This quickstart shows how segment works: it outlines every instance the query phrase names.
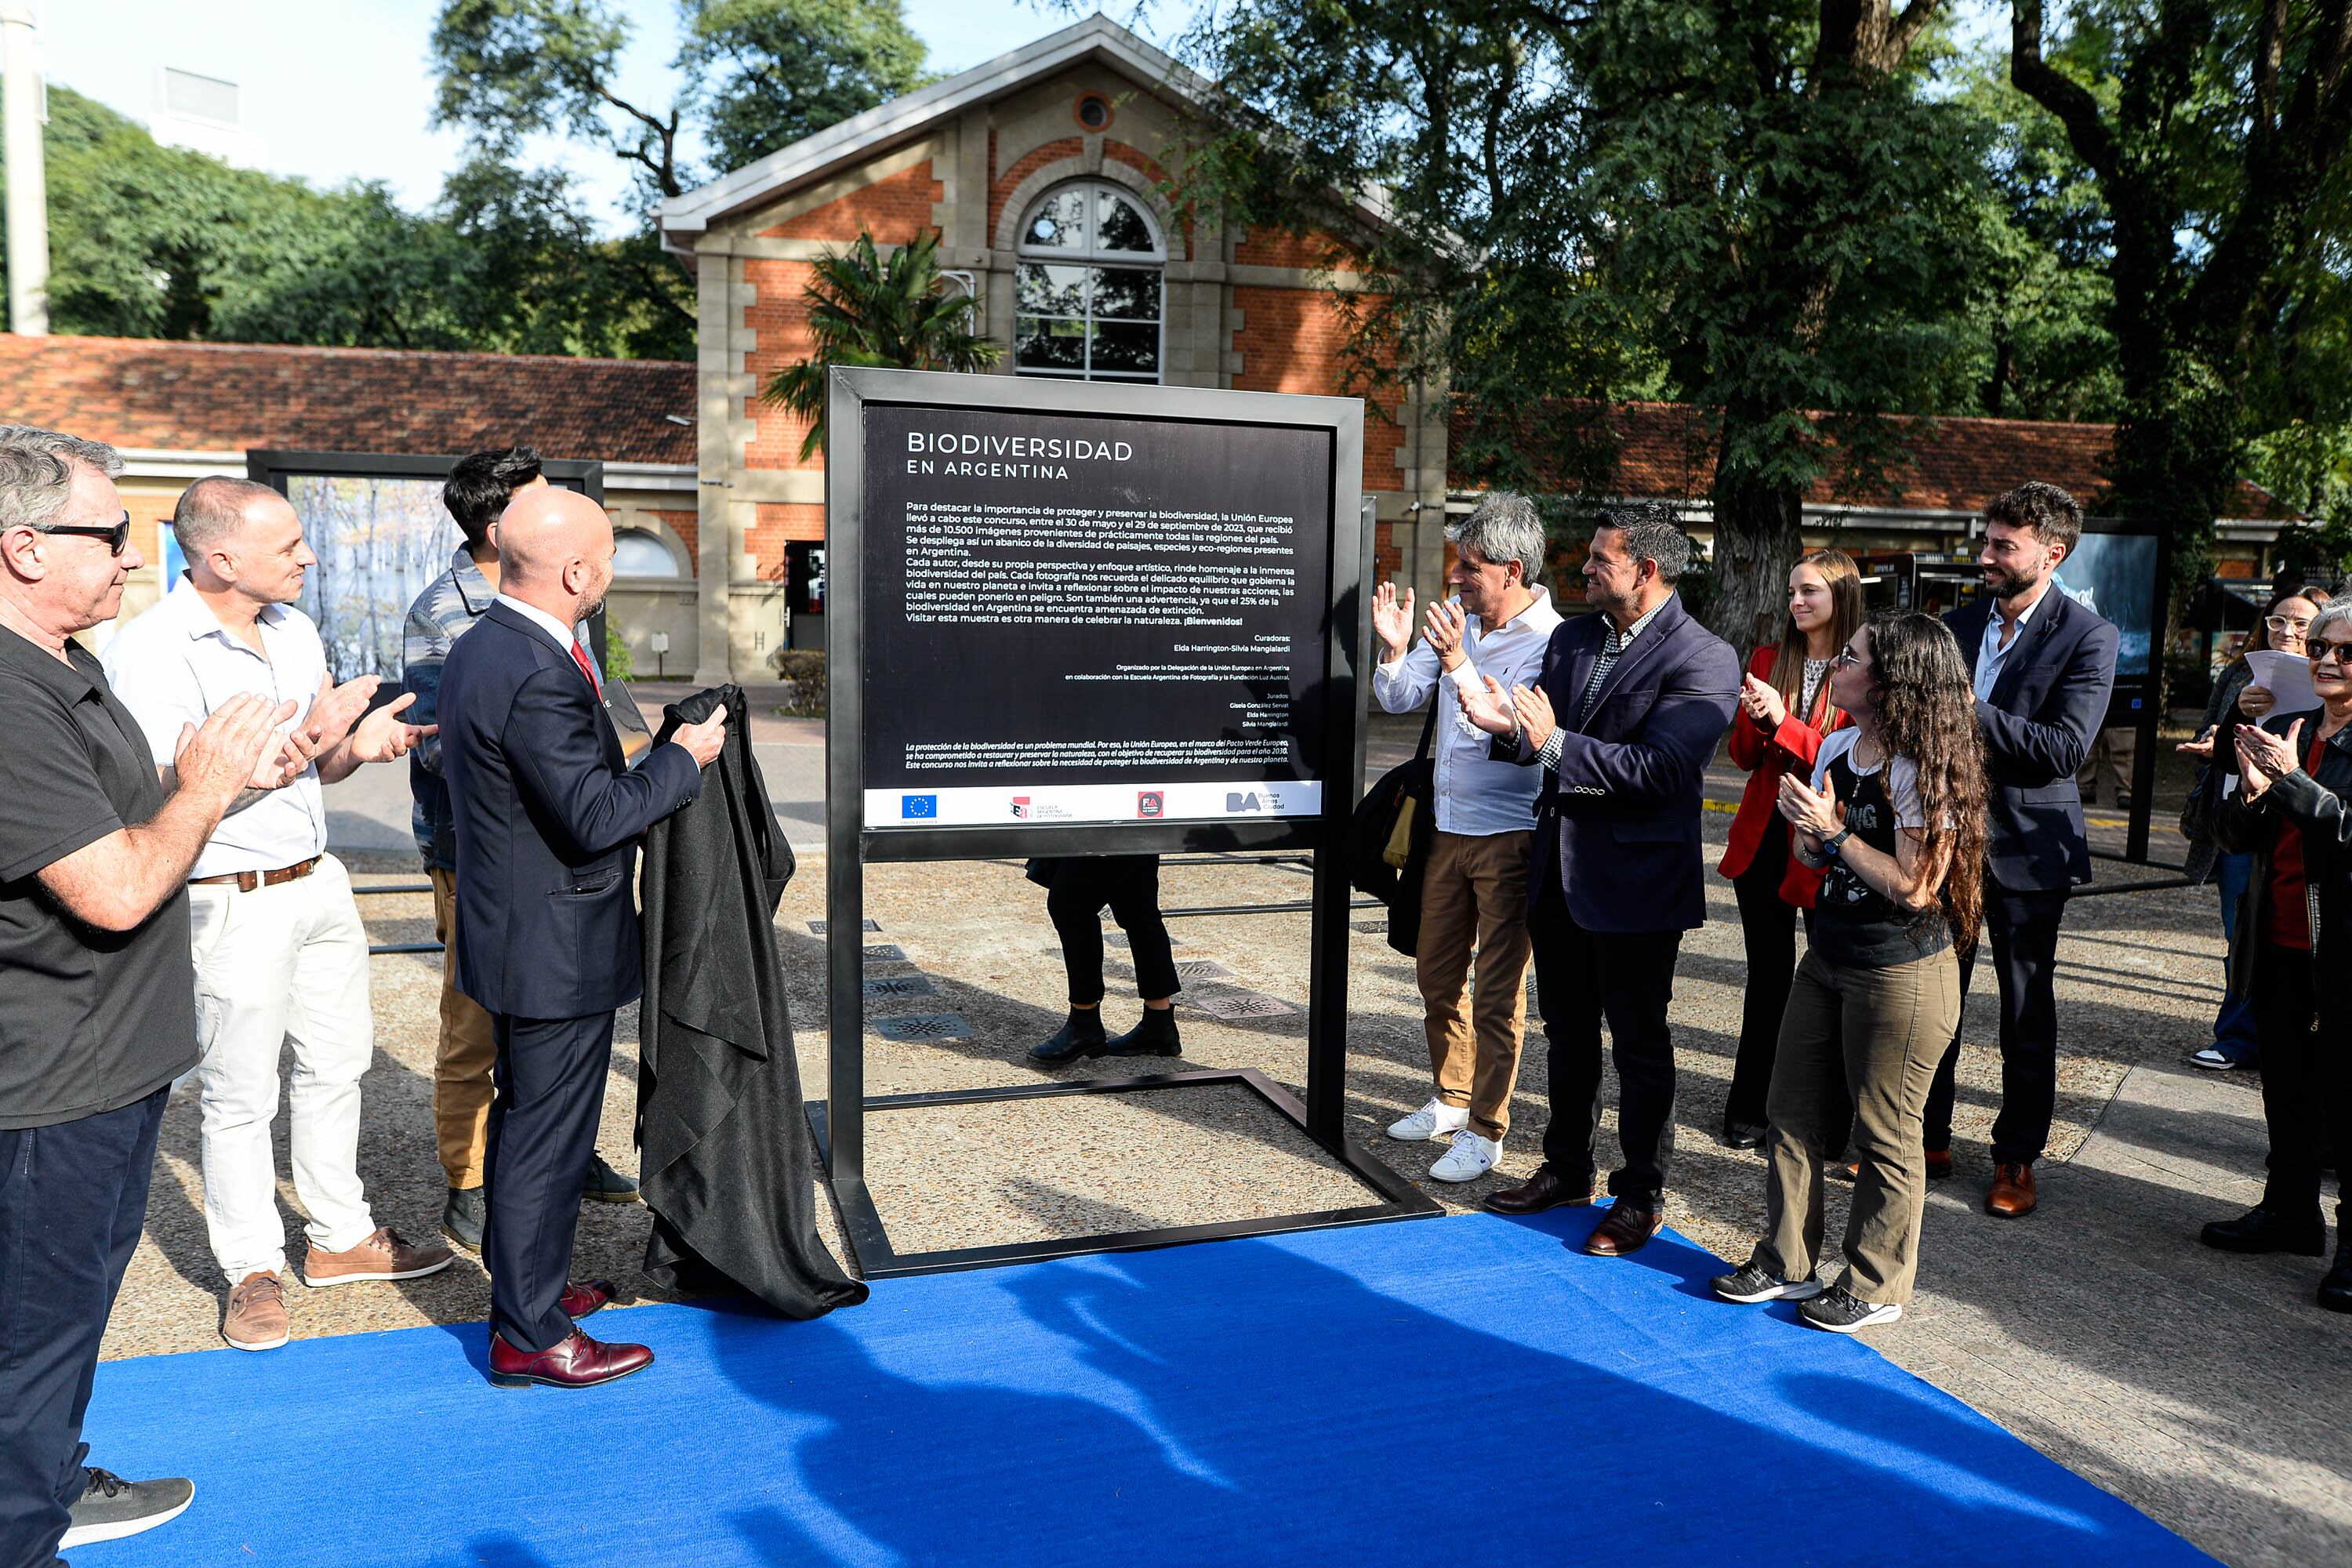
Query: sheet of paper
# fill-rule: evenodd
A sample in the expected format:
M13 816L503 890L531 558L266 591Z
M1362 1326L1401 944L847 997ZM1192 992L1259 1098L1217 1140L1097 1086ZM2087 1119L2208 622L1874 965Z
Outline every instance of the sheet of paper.
M2311 680L2308 661L2301 655L2266 649L2252 651L2246 656L2252 673L2252 683L2272 692L2276 700L2275 712L2294 712L2318 706L2320 702Z

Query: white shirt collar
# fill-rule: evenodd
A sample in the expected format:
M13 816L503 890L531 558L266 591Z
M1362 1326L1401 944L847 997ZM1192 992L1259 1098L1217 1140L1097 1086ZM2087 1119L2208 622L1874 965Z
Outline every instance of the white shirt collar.
M576 633L572 629L565 627L558 618L541 609L500 592L495 601L508 607L547 632L560 647L568 650L577 644Z
M246 646L219 617L215 611L189 581L180 592L165 594L162 605L177 607L182 627L191 639L215 636ZM274 603L264 605L256 617L258 625L273 629L282 625L289 612L289 605Z

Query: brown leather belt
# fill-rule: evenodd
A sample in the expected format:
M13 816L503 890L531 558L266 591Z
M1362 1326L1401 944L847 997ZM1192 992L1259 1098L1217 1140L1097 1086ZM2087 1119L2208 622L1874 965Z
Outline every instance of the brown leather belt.
M190 885L234 885L242 891L250 892L261 888L278 885L309 876L319 866L321 857L314 857L285 868L262 871L247 871L190 879Z

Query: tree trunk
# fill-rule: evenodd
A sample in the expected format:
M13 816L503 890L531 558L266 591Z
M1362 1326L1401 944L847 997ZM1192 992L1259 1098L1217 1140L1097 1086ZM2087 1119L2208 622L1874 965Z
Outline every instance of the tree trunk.
M1711 496L1715 528L1712 561L1715 591L1705 617L1709 626L1744 654L1764 641L1777 640L1786 611L1787 573L1801 552L1801 493L1751 473L1731 471L1719 463Z

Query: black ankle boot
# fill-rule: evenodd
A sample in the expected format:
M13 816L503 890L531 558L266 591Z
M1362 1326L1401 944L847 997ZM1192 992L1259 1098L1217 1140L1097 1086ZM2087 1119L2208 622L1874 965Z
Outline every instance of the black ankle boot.
M2334 1311L2352 1313L2352 1202L2339 1203L2337 1213L2337 1246L2333 1266L2321 1280L2317 1291L2317 1301L2321 1307Z
M1029 1050L1030 1059L1048 1065L1060 1065L1081 1058L1103 1055L1108 1044L1098 1007L1083 1009L1072 1007L1063 1026L1052 1037Z
M2243 1254L2289 1253L2305 1256L2323 1256L2326 1250L2326 1226L2315 1206L2306 1216L2291 1218L2265 1205L2258 1205L2236 1220L2214 1222L2204 1226L2200 1237L2204 1245L2221 1250Z
M1135 1028L1108 1041L1102 1048L1104 1054L1177 1057L1181 1055L1180 1036L1172 1006L1166 1008L1145 1008L1141 1020Z

